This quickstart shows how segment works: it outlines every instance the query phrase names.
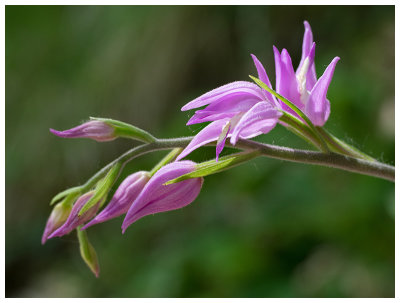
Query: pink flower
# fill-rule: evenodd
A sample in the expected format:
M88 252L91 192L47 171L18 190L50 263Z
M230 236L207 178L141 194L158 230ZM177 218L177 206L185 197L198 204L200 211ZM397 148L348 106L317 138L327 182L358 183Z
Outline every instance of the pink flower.
M91 226L111 219L119 216L126 213L130 207L142 190L148 181L150 177L148 172L143 171L139 171L127 177L120 185L116 191L113 197L107 206L91 221L81 228L81 231Z
M179 160L183 158L194 150L210 142L217 141L216 154L217 160L225 144L226 139L230 136L230 141L234 146L239 138L250 138L267 133L274 128L279 118L282 114L278 109L279 104L273 96L253 83L245 81L237 81L220 87L209 92L199 97L182 107L183 111L207 105L206 109L197 110L190 120L188 121L187 125L205 122L212 122L196 135L191 142L177 158ZM270 83L264 69L256 57L252 55L257 68L263 69L263 80L270 85Z
M124 220L122 227L124 233L128 227L130 225L142 217L152 214L173 210L184 207L194 201L200 192L203 182L203 178L197 178L189 179L176 183L168 185L163 185L167 182L171 180L193 171L196 169L196 163L189 161L178 161L166 165L156 172L150 180L145 186L139 195L130 207Z
M48 236L54 232L56 230L62 225L64 224L68 217L70 213L72 208L72 204L70 203L63 203L61 202L56 205L50 215L46 224L46 225L42 238L41 243L44 244L47 240Z
M89 200L93 195L93 191L86 193L79 197L73 206L71 212L68 217L68 218L64 224L56 230L49 236L46 238L49 239L57 236L59 237L63 236L67 234L76 228L80 225L86 222L92 218L96 213L102 201L101 200L87 211L80 216L78 216L79 212L82 208Z
M115 134L115 129L107 123L102 121L95 120L91 120L76 127L71 129L62 131L58 131L53 129L49 129L52 133L60 137L69 138L89 138L95 140L99 142L115 140L114 139L118 137Z
M323 75L317 80L314 61L315 53L315 44L313 40L312 32L309 23L304 21L305 31L303 40L302 59L295 73L290 56L285 48L281 52L274 46L275 65L276 73L276 91L294 104L305 113L314 125L319 126L323 126L327 120L330 114L330 103L327 99L327 93L334 71L336 64L340 58L336 56L326 69ZM280 100L282 109L298 117L299 116ZM260 73L259 74L260 81L262 80Z

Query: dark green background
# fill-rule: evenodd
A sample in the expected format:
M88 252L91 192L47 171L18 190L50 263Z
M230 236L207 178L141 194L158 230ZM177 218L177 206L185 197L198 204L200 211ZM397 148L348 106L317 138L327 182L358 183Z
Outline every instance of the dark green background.
M84 182L97 170L136 143L123 139L108 143L99 143L84 139L70 140L57 138L49 133L48 128L66 129L74 126L91 116L109 117L134 124L162 137L194 135L203 125L184 126L191 113L179 111L184 104L208 90L235 80L248 80L248 74L257 74L249 54L254 52L264 64L270 77L275 82L272 45L288 49L296 66L301 54L304 19L310 22L317 45L316 66L319 76L335 55L341 56L329 92L333 112L325 128L384 162L394 164L394 7L329 7L248 7L244 6L206 7L64 7L6 6L6 297L303 297L357 297L394 296L394 185L386 181L332 169L290 163L264 158L206 178L202 192L194 203L184 209L142 218L121 235L122 217L91 228L87 230L100 258L101 274L99 279L94 278L81 259L75 234L51 240L43 247L39 242L50 209L48 202L57 192ZM258 137L260 141L301 148L308 147L280 125L269 134ZM164 153L159 152L133 161L123 174L140 169L150 169ZM190 158L199 161L213 158L214 148L204 148L193 153Z

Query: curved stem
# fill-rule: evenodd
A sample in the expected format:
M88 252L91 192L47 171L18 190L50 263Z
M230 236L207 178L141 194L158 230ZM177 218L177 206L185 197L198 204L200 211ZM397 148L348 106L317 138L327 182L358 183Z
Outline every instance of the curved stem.
M227 146L244 150L259 150L262 155L267 157L301 163L318 165L335 168L384 179L395 182L395 167L375 161L369 161L351 157L336 153L327 153L314 151L302 150L261 143L249 140L239 140L235 146L227 143ZM178 148L184 148L194 137L182 137L184 138L158 139L154 142L138 146L128 151L104 167L88 180L82 187L82 191L87 191L96 184L96 182L106 175L108 171L116 162L121 161L123 165L137 157L154 151ZM215 142L209 144L209 146L215 146Z
M254 141L246 140L242 140L238 142L237 147L244 149L259 149L264 156L295 162L301 163L318 165L335 168L380 178L395 182L395 167L375 161L368 161L363 159L355 158L331 152L332 153L324 153L312 151L292 149L293 148L281 147L259 143Z

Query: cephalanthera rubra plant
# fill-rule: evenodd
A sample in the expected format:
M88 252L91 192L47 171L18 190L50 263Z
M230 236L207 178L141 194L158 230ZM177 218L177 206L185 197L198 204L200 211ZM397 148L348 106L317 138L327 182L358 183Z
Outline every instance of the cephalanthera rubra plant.
M67 138L89 138L101 142L124 137L144 142L144 144L131 149L101 169L83 185L68 189L56 195L50 203L56 203L46 225L42 240L43 244L50 238L67 234L76 229L80 245L81 255L92 271L98 276L99 266L96 253L87 236L86 229L91 226L125 214L122 226L123 232L136 221L146 215L182 208L194 201L199 194L206 176L228 169L257 157L265 156L290 161L331 167L394 181L395 167L381 163L350 145L335 137L323 128L331 113L331 103L326 97L339 57L334 57L322 75L318 78L315 69L315 57L316 47L309 22L304 22L305 26L301 60L296 70L286 49L280 51L274 46L276 81L275 87L272 86L265 69L256 56L251 55L259 77L249 76L253 81L239 81L227 84L206 93L182 107L183 111L204 107L196 111L187 124L211 122L194 137L164 139L160 139L137 127L126 123L110 119L94 118L74 128L63 131L50 130L57 136ZM270 132L278 123L305 140L317 150L301 150L255 142L249 139ZM149 171L134 172L121 182L113 197L109 199L108 194L127 162L144 154L160 150L171 150L171 152ZM194 150L206 145L216 145L216 158L199 164L183 159ZM223 157L218 157L226 144L242 151Z

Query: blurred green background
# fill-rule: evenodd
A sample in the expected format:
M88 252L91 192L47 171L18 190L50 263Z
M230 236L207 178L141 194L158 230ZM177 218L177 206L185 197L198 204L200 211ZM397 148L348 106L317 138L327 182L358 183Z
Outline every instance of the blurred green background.
M296 67L300 59L304 19L310 22L317 45L316 66L319 76L335 55L340 57L329 93L333 111L325 128L384 162L394 164L394 6L251 7L247 6L130 7L74 6L6 6L6 297L373 297L394 297L394 185L386 181L332 169L290 163L264 158L206 178L201 194L194 203L184 209L143 218L133 225L122 236L120 227L123 217L89 228L88 233L99 255L101 266L100 278L96 279L81 260L75 234L50 240L43 247L39 240L51 209L48 203L57 192L84 182L101 167L137 143L124 139L106 143L99 143L84 139L64 140L50 134L48 128L66 129L74 126L91 116L108 117L132 123L162 137L195 135L204 125L184 126L191 113L179 111L184 104L208 90L235 80L248 80L248 74L257 74L249 54L254 52L264 64L273 83L275 79L272 46L287 48ZM286 146L306 148L305 144L279 125L270 134L261 136L259 140ZM135 160L125 169L124 175L139 169L150 169L165 152L161 152ZM213 158L214 148L204 148L193 153L189 158L199 161Z

